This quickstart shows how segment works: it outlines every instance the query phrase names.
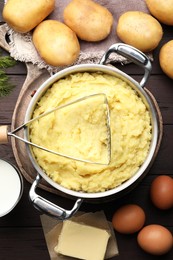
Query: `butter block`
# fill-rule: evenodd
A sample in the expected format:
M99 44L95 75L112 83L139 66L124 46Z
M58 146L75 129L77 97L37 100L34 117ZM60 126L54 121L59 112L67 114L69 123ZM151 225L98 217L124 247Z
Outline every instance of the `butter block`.
M108 242L110 235L107 231L103 229L97 228L83 224L68 220L67 220L65 221L64 221L61 233L59 237L58 243L55 247L54 249L56 253L80 259L89 260L103 260L104 258Z

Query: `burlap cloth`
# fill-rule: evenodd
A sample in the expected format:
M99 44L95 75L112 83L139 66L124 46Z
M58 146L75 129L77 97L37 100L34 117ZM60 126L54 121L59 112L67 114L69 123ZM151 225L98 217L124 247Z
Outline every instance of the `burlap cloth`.
M123 13L127 11L134 10L142 11L147 13L149 12L145 3L145 0L95 0L95 1L109 9L109 11L113 14L114 22L111 33L106 39L100 42L95 43L80 41L81 51L78 59L74 64L89 63L99 63L100 59L104 53L111 45L120 41L116 34L116 28L119 16ZM10 38L10 55L15 59L19 61L26 62L30 62L34 64L37 64L39 68L45 68L51 72L55 72L64 68L60 67L52 67L45 63L41 58L37 52L33 44L32 39L32 33L28 33L24 34L17 33L8 27L8 31ZM47 19L55 19L63 22L63 11L65 7L71 0L56 0L56 7L55 9ZM124 62L127 60L119 55L115 55L110 58L117 62Z

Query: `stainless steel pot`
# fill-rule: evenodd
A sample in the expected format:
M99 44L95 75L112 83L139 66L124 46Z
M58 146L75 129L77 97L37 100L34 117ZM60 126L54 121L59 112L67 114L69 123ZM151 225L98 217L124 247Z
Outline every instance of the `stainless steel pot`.
M79 192L67 189L56 183L45 174L36 161L29 146L27 149L29 156L38 174L30 189L29 196L34 206L45 213L60 219L66 219L72 216L79 208L84 199L89 201L110 199L112 197L118 197L132 189L145 175L152 163L154 155L157 145L159 128L158 125L157 113L151 99L143 87L147 81L151 71L151 64L148 57L138 50L128 45L123 44L115 44L111 46L101 59L100 64L85 64L73 66L65 69L52 76L42 84L32 99L27 110L25 118L25 123L31 119L33 111L38 101L45 92L53 83L70 74L78 72L94 72L98 71L113 75L126 81L132 88L136 90L145 103L150 113L152 128L152 138L149 152L147 158L134 176L119 186L108 191L95 193L89 193ZM66 210L54 204L37 194L36 189L40 182L41 178L43 178L63 195L65 195L76 200L75 204L71 210ZM140 83L136 82L133 78L112 66L105 66L111 53L115 53L120 54L144 69L144 75ZM29 135L27 130L25 130L25 136L29 141Z

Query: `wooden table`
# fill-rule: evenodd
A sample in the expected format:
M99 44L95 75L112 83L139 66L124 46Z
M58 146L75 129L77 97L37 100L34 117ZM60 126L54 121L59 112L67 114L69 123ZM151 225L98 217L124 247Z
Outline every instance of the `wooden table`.
M135 189L125 196L117 200L105 203L95 204L83 203L80 210L88 212L93 211L104 210L108 220L111 220L113 214L118 207L127 203L134 203L140 205L146 211L146 225L155 223L163 225L173 232L173 209L162 211L154 207L150 201L149 192L150 186L153 179L161 174L169 175L173 177L173 157L172 159L173 148L173 81L163 74L160 68L158 60L158 55L160 47L172 37L172 27L163 26L164 32L164 37L159 46L154 52L154 58L152 74L149 80L147 87L155 97L159 105L163 118L163 127L164 133L162 143L156 159L150 171L144 179ZM24 178L24 190L22 198L19 203L13 211L0 219L0 260L25 260L29 259L36 260L50 260L47 248L40 220L40 214L31 204L28 198L28 193L31 185ZM6 71L15 87L9 96L0 99L0 125L10 125L13 112L18 95L26 77L26 68L24 63L17 62L16 66ZM173 250L166 255L159 258L147 254L138 247L136 240L136 234L132 235L122 235L115 232L119 249L119 256L112 259L124 260L129 259L137 260L161 259L167 260L173 258ZM0 145L0 159L5 159L14 164L16 164L10 144ZM142 73L141 69L132 64L123 67L119 65L117 66L137 80L140 80ZM47 198L56 202L60 205L67 206L71 202L67 199L42 191ZM2 11L3 1L0 1L0 8ZM0 50L5 55L9 54L3 50Z

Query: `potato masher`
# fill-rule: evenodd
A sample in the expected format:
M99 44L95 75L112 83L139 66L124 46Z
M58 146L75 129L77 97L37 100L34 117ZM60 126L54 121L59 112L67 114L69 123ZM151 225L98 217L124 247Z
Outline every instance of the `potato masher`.
M110 163L111 157L111 138L110 117L110 112L107 98L105 94L103 93L97 93L95 94L89 95L75 100L64 105L59 106L43 113L36 117L22 124L22 125L7 133L8 136L16 138L26 143L27 144L32 146L43 150L47 152L70 159L87 163L104 165L108 165ZM78 158L74 156L69 155L53 150L47 148L43 146L37 144L30 141L28 137L24 138L16 134L16 133L22 129L26 129L28 126L28 130L29 132L29 127L34 121L39 120L44 117L59 110L70 106L78 103L96 97L102 97L102 106L104 110L105 118L105 124L107 135L106 140L107 158L105 158L105 162L94 161L86 159Z

